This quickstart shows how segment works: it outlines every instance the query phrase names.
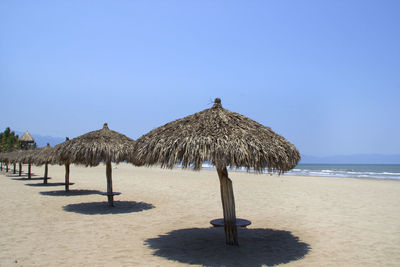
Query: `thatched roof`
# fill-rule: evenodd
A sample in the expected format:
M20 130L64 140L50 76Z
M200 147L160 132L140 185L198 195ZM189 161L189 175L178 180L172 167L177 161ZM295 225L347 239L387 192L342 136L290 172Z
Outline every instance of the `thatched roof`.
M19 139L19 141L30 143L33 143L34 141L33 137L31 135L27 130Z
M68 163L83 164L87 166L96 166L102 161L106 162L109 161L118 163L127 159L128 155L132 153L134 144L134 140L120 133L109 129L106 122L101 130L93 131L62 143L54 147L51 153L52 155L52 162L62 164Z
M216 98L213 107L172 122L153 130L139 138L135 143L135 152L130 161L138 165L147 165L160 164L164 167L172 168L176 163L181 163L184 168L193 165L195 170L200 170L203 161L209 161L216 166L243 167L260 172L264 170L284 172L294 168L300 159L300 155L295 146L269 128L262 125L240 114L224 109L221 104L221 100Z

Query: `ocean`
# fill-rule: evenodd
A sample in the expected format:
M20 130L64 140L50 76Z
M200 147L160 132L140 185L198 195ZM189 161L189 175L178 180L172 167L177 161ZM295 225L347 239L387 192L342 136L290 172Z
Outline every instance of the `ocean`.
M400 180L400 165L386 164L298 164L295 168L285 173L290 175L311 176L336 177L341 178L362 178L381 179Z
M348 178L357 178L380 179L400 180L400 164L330 164L298 164L295 168L285 173L289 175L304 176L318 176L325 177ZM215 167L208 163L203 163L203 169L215 169ZM234 171L245 172L248 171L244 168L235 169L237 168L233 168L228 171Z

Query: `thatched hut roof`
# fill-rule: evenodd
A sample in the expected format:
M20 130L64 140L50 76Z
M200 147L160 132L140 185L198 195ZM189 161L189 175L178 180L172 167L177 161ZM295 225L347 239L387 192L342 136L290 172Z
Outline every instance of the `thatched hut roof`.
M134 140L120 133L109 129L107 123L104 123L103 128L80 136L64 142L54 147L51 153L53 158L52 162L61 164L68 163L83 164L87 166L97 166L101 161L108 162L108 161L118 163L127 159L128 155L132 153L134 144Z
M181 163L183 167L193 166L195 170L200 170L203 161L209 161L216 166L245 167L249 170L253 169L258 172L265 170L283 172L292 169L300 159L300 155L296 147L284 138L270 129L240 114L224 109L221 104L221 100L216 98L213 107L166 124L140 137L135 143L135 152L130 161L138 165L147 165L160 164L164 167L172 168L176 163Z
M25 142L28 143L33 143L34 141L33 137L31 135L27 130L19 139L19 141Z

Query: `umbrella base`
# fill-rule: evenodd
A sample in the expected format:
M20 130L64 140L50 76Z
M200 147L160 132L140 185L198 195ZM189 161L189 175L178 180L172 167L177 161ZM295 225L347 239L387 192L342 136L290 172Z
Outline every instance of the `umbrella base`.
M237 218L236 221L236 226L242 227L246 227L251 224L250 220L242 219ZM219 219L215 219L210 221L210 225L211 224L215 227L223 227L225 225L224 220L223 218Z
M119 195L122 193L118 192L114 192L110 193L107 192L103 193L104 192L100 193L100 195L104 195L107 196L108 200L108 205L112 207L113 205L114 207L114 197L115 195Z
M114 192L112 193L102 192L98 194L101 194L99 195L110 196L119 195L122 193L120 192Z

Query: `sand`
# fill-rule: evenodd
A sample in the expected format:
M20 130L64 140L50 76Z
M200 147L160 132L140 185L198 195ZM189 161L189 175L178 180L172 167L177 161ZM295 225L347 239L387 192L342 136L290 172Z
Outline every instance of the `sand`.
M0 223L0 266L185 266L189 265L228 266L400 266L400 181L374 180L262 175L230 172L235 194L237 217L251 220L252 224L246 229L239 229L239 247L230 247L225 245L223 229L210 227L209 220L222 217L218 177L215 171L204 170L197 172L190 170L137 167L127 164L113 165L114 190L122 193L115 197L116 207L108 209L105 197L96 193L106 191L105 165L92 168L71 166L72 193L68 194L63 193L64 166L49 166L49 185L43 186L41 178L45 167L32 167L33 179L27 180L3 171L0 175L1 216Z

